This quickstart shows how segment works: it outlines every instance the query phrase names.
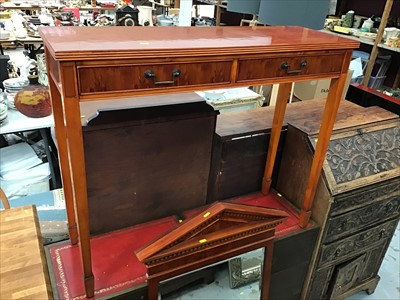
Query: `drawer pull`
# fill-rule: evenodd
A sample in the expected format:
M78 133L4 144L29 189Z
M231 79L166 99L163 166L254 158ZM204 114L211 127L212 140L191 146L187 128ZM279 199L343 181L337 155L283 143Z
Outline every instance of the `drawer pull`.
M156 81L156 74L151 70L147 70L144 72L144 76L146 79L150 79L152 80L154 85L163 85L174 84L177 78L180 76L181 72L179 69L174 69L172 72L172 80L168 81Z
M288 62L285 62L281 64L281 70L286 70L286 73L289 74L297 74L302 72L303 68L305 68L307 65L307 60L302 60L300 63L300 69L296 70L290 70L291 67L290 66Z
M334 253L334 257L336 258L339 257L342 251L339 247Z

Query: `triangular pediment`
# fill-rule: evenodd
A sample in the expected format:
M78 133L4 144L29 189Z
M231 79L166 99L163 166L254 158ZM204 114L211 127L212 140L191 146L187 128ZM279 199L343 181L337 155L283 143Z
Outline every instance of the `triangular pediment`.
M138 259L143 262L151 260L177 252L181 252L185 249L193 249L200 244L207 245L218 243L220 241L225 241L233 237L240 237L240 235L249 234L258 230L267 228L274 229L277 225L285 220L289 215L285 212L280 210L254 206L221 202L216 202L205 210L194 217L186 220L177 227L160 238L141 249L136 252Z

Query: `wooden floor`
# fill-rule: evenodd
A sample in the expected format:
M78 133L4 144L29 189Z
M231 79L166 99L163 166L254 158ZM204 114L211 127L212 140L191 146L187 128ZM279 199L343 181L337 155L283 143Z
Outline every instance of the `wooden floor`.
M0 211L0 299L53 299L51 289L48 271L37 218L36 208L31 205Z

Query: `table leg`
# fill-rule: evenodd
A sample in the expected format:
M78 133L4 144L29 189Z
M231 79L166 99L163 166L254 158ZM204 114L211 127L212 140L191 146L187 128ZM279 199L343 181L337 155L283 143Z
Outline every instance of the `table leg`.
M159 298L158 287L159 283L157 280L153 279L148 279L147 283L148 295L148 300L158 300Z
M86 297L90 298L94 296L94 279L92 271L92 266L90 242L90 233L89 216L86 183L86 175L84 153L80 108L78 94L76 88L78 85L76 82L77 77L75 63L66 63L61 65L61 75L65 84L63 87L63 99L67 141L69 157L70 169L72 177L72 185L74 198L76 207L76 211L79 239L79 243L83 267Z
M264 253L263 270L260 280L261 280L261 295L260 299L269 299L269 290L271 277L272 265L273 254L274 240L272 240L267 243L267 245L264 249Z
M317 186L325 157L326 152L328 148L332 131L335 121L337 112L341 99L343 90L347 76L347 73L342 75L338 78L332 79L322 119L314 155L309 176L299 220L299 225L303 228L307 226L311 215L311 210Z
M285 112L290 94L292 87L292 83L284 83L279 85L279 88L277 96L275 109L274 114L272 127L268 150L266 163L263 180L262 181L262 192L264 195L269 193L270 188L271 184L271 179L275 160L283 123Z
M55 129L59 155L61 174L66 205L67 218L70 241L73 245L78 243L78 234L75 213L75 206L73 197L71 176L69 162L69 156L67 146L67 140L66 131L64 123L64 116L63 107L60 94L50 74L48 79L52 97L52 105L55 124Z

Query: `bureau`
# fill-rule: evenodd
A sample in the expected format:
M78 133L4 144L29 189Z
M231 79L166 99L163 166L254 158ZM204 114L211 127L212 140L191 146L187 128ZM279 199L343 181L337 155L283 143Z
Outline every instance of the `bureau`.
M303 227L308 223L312 201L343 89L353 49L358 48L358 42L299 27L282 26L278 27L236 27L186 28L148 27L138 28L116 27L95 28L83 27L49 27L39 29L44 44L60 159L71 244L80 244L86 295L92 298L95 289L90 246L90 225L87 186L87 173L85 167L85 152L82 134L80 103L91 101L112 101L119 98L125 98L135 107L136 96L170 94L180 92L276 83L280 83L265 167L262 188L264 194L269 194L273 168L286 107L293 82L321 78L332 78L330 89L323 114L320 133L303 202L300 222ZM158 182L154 182L154 189L158 189ZM160 205L169 205L161 200Z
M400 176L400 124L398 116L387 112L385 117L380 120L371 120L367 110L362 120L349 119L345 126L333 132L326 156L321 177L319 181L312 209L312 217L322 228L315 247L312 261L310 265L303 293L304 299L343 299L361 290L372 293L379 281L378 271L399 219L400 205L400 191L398 183ZM276 189L287 199L297 206L301 205L304 181L310 165L316 142L315 127L294 121L288 128ZM283 175L290 172L290 178Z

